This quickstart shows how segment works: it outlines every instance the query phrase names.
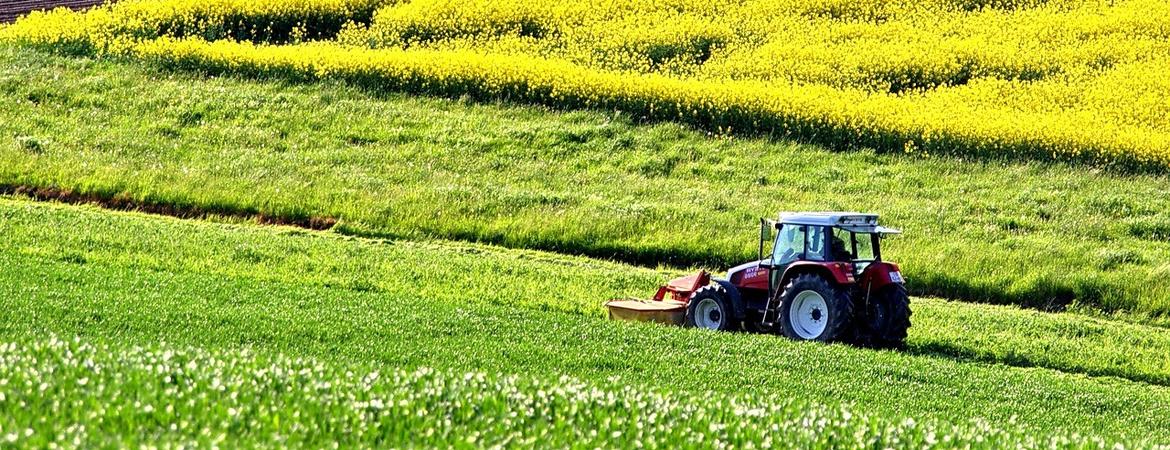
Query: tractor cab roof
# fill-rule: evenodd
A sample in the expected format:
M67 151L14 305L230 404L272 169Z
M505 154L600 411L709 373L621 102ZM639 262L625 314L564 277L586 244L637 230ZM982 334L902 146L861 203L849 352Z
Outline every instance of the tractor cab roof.
M783 224L838 227L852 232L867 233L898 234L899 230L878 225L877 220L879 215L853 212L784 212L779 215L779 220L774 222L775 226Z

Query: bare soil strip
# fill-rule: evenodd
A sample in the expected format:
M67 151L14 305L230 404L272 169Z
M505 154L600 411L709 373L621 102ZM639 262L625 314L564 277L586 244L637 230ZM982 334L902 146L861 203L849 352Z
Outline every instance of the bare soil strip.
M36 10L52 9L58 7L66 7L74 9L81 9L104 3L107 0L15 0L0 2L0 23L8 23L13 21L20 16Z

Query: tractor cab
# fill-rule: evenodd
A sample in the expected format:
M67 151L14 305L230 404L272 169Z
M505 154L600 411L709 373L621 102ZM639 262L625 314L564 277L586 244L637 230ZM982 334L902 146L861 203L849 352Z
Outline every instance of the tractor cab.
M775 281L780 281L782 273L791 265L821 265L831 272L841 272L853 281L862 276L872 263L881 261L880 242L885 235L901 233L897 230L877 225L877 215L854 213L794 213L781 215L780 220L761 219L761 228L758 265L768 267ZM771 254L766 256L763 251L770 240L772 249Z

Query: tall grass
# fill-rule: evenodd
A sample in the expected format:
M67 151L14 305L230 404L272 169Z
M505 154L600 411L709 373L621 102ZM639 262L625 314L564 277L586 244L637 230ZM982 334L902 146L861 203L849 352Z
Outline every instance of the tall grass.
M0 398L0 432L8 445L28 447L175 446L286 447L373 446L448 446L466 448L570 448L629 447L650 448L862 448L909 446L924 448L1111 448L1115 445L1149 446L1153 441L1121 442L1070 434L1034 434L1011 424L990 424L984 421L956 424L860 414L847 407L825 407L789 398L665 393L584 383L567 376L553 379L420 369L379 371L300 358L258 355L249 351L206 351L157 343L144 347L98 344L79 339L62 340L52 336L9 340L0 347L0 379L6 382Z

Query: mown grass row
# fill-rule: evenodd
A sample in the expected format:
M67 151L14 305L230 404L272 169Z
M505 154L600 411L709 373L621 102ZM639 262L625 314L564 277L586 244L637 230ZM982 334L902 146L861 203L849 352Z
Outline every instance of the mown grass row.
M1170 197L1164 195L1165 176L1126 176L1061 165L983 163L944 158L910 159L871 153L833 153L814 147L753 140L713 138L669 124L639 125L627 116L379 95L334 83L299 85L225 78L208 79L112 61L57 57L0 46L0 186L54 187L88 197L224 214L257 214L310 224L313 217L341 219L335 230L355 235L466 240L589 255L646 265L703 266L718 270L756 257L756 218L785 210L862 210L881 214L884 222L907 232L883 246L887 257L902 264L914 293L1051 308L1077 304L1082 308L1129 312L1128 317L1165 322L1170 296L1160 283L1170 272Z
M714 394L659 393L630 387L588 385L568 376L550 380L426 369L377 371L362 365L325 364L311 359L258 355L249 351L207 351L163 344L136 346L95 344L79 339L63 340L54 336L13 338L0 345L0 377L5 387L0 396L0 434L6 444L26 447L197 446L316 448L332 446L448 446L464 448L595 448L612 447L667 448L867 448L909 446L920 448L1112 448L1116 445L1149 447L1153 441L1115 442L1099 438L1066 434L1037 435L1010 424L991 424L981 421L958 424L858 414L847 407L826 407L788 398Z
M209 224L7 200L0 203L0 250L0 333L8 339L51 333L125 345L165 341L211 349L254 348L258 351L409 370L418 367L526 374L550 380L568 374L599 386L628 385L692 396L708 391L733 395L789 397L820 404L853 403L855 412L897 421L904 417L965 423L976 417L998 424L1014 421L1025 430L1099 436L1109 439L1170 439L1164 420L1170 400L1170 387L1119 378L1087 376L1094 366L1107 372L1119 362L1152 381L1165 376L1166 332L1146 327L1111 326L1074 316L1037 315L1009 309L920 301L908 352L879 352L848 347L802 344L769 335L705 332L645 324L609 322L600 316L598 303L607 297L643 291L660 276L652 271L578 258L473 245L373 241L298 230ZM962 338L956 322L983 324L985 338ZM1041 340L1011 322L1065 331ZM1012 355L1027 354L1039 368L1020 368L984 362L1018 363ZM946 344L984 354L975 361L961 352L947 353Z

